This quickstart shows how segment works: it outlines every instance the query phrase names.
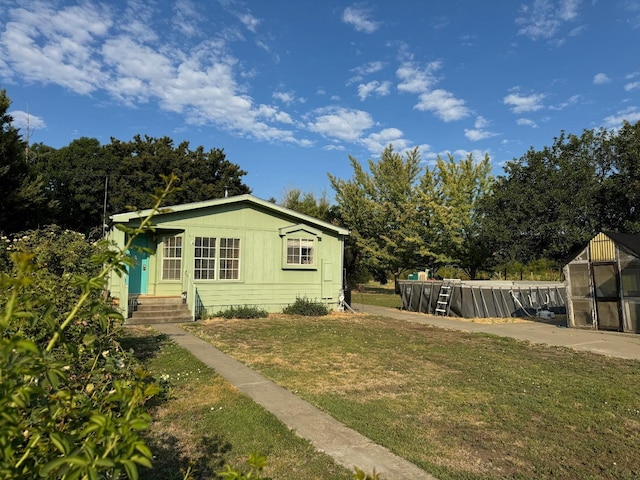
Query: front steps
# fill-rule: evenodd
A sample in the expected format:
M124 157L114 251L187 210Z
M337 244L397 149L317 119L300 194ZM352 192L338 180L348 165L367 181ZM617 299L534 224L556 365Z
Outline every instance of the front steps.
M130 307L130 316L125 323L129 325L155 324L168 323L179 323L190 322L194 319L186 304L184 304L180 296L165 297L141 295L135 298L130 298L130 304L133 308Z

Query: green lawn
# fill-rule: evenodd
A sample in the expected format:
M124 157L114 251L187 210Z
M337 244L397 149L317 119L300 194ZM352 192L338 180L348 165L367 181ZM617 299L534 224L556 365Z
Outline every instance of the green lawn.
M326 411L344 423L442 479L627 479L640 478L640 363L563 349L531 345L511 339L446 330L373 316L338 314L319 318L276 316L263 320L215 321L191 325L187 328Z
M394 308L400 308L402 305L400 295L395 293L393 283L382 285L372 283L368 283L357 289L352 290L351 302L352 306L360 304Z
M151 403L150 408L154 421L147 437L154 456L154 469L141 471L140 478L144 480L184 480L187 469L191 468L191 479L214 479L225 463L243 465L249 453L259 453L267 456L268 463L264 473L273 479L292 480L308 479L323 480L344 480L352 478L351 472L335 464L331 458L318 452L307 442L299 438L271 414L240 393L212 370L181 348L153 330L143 327L127 327L122 343L125 349L133 348L137 356L157 379L163 379L167 394Z

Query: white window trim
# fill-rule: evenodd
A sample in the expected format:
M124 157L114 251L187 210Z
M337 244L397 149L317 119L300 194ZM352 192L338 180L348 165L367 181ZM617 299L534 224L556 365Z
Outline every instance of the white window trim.
M182 235L164 235L162 238L161 279L164 282L182 282L182 272L184 252L184 246L185 248L184 240ZM165 248L167 243L167 239L177 239L180 238L180 257L169 257L165 256ZM165 278L165 260L179 260L179 267L177 270L178 274L178 278ZM173 248L177 248L174 245Z
M279 231L282 241L282 270L318 270L320 261L320 243L322 236L321 232L304 224L299 224L281 228ZM293 239L298 240L307 240L313 242L313 262L308 264L296 263L288 263L288 241Z

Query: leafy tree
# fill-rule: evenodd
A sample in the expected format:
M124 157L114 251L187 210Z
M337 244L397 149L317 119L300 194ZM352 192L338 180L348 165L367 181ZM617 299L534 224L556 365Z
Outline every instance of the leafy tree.
M607 175L602 180L602 187L600 199L600 217L602 221L603 228L628 233L640 233L640 121L633 125L628 122L624 122L622 128L613 136L600 148L602 163L606 162Z
M37 225L38 216L37 212L46 207L43 183L41 179L33 175L26 160L26 145L18 131L12 124L13 119L8 113L11 102L4 89L0 93L0 193L0 231L7 233L14 233Z
M327 222L332 221L331 205L325 193L317 199L313 192L304 193L299 189L288 189L279 204L284 207Z
M180 188L168 195L167 204L176 204L200 201L232 195L250 193L250 189L241 182L246 172L227 160L223 150L215 148L206 153L202 147L190 151L188 142L182 142L176 148L171 138L163 137L158 139L147 136L143 137L136 135L132 141L122 142L112 138L111 143L105 147L116 160L117 169L111 182L109 203L110 211L114 213L125 211L129 205L141 209L150 207L150 196L162 175L177 175L181 178Z
M32 153L35 157L36 166L47 182L47 188L50 199L55 201L56 206L48 223L54 223L63 227L88 234L95 228L100 232L103 221L106 178L116 169L116 161L96 138L83 137L72 141L69 145L56 150L42 145L32 148Z
M480 215L477 206L481 199L490 193L493 180L491 174L491 165L488 154L478 163L470 153L466 158L456 161L451 154L445 159L438 157L435 166L431 169L427 168L421 179L419 193L420 211L424 228L422 233L423 243L421 253L423 257L431 258L438 264L455 264L464 269L471 278L475 278L477 271L486 261L486 253L480 233Z
M56 206L46 223L52 223L88 234L102 231L106 195L106 216L125 211L131 206L140 209L152 207L152 195L162 176L174 174L181 178L181 188L171 192L167 199L168 205L200 201L232 195L250 193L250 189L241 181L246 172L227 160L222 149L213 149L206 153L202 147L191 150L187 141L175 146L169 137L155 138L136 135L132 141L124 142L112 138L110 144L102 145L95 138L81 138L58 150L42 145L35 145L32 151L34 166L44 179L49 199L56 202Z
M329 174L329 178L336 193L336 200L339 206L339 217L345 226L349 229L357 250L358 262L362 262L378 279L384 279L387 272L392 272L396 281L404 270L416 268L420 264L421 258L418 249L420 245L416 240L419 232L407 231L408 219L414 218L418 214L416 201L418 180L420 173L420 156L417 148L410 151L404 157L390 146L385 148L378 163L369 159L369 174L355 158L349 157L354 173L352 180L345 181Z
M483 217L483 237L493 252L494 260L499 263L514 261L526 263L539 258L548 258L559 262L572 250L585 242L601 229L611 224L600 215L603 190L602 183L612 172L611 152L609 146L611 134L603 130L598 131L586 130L581 136L561 134L551 146L538 151L532 148L522 157L507 163L505 167L506 175L498 179L493 194L483 200L481 209Z

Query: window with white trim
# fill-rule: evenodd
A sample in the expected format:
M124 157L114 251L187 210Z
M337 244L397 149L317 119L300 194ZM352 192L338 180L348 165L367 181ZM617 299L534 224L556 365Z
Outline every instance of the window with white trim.
M194 279L198 280L215 279L216 263L216 238L208 237L195 237L194 244Z
M313 265L315 260L314 255L314 250L315 243L314 239L302 238L287 238L287 265Z
M220 238L219 259L219 280L235 280L239 279L240 264L240 239L236 238Z
M162 270L162 280L181 280L182 260L182 236L164 236L162 239L163 247Z

